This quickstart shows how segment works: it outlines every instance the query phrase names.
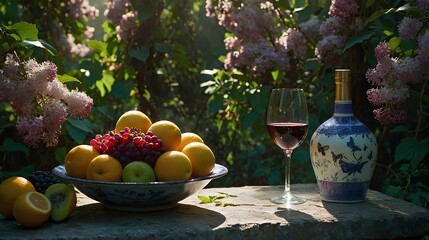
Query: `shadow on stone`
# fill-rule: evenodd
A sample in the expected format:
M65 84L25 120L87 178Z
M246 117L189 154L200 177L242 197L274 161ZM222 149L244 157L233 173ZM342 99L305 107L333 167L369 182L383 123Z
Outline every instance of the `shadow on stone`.
M225 216L217 212L213 211L193 205L183 204L180 203L176 206L170 209L148 212L137 212L113 210L106 207L99 203L94 203L78 207L72 217L78 219L81 224L87 223L88 224L100 224L107 226L112 224L115 225L128 224L131 218L136 225L153 226L175 227L176 228L185 227L187 228L192 225L200 225L203 227L207 227L214 228L225 222Z
M312 222L312 221L316 222L316 221L313 216L310 215L306 213L288 208L283 208L279 207L275 213L276 216L283 218L288 222L292 224L292 223L301 222Z

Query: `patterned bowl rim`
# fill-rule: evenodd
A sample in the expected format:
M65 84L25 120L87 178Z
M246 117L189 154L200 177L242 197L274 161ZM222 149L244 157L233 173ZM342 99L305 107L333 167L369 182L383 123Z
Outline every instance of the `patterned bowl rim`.
M160 182L111 182L92 180L77 178L69 176L66 171L64 165L59 165L52 169L52 173L56 176L63 180L69 181L73 183L77 182L87 184L91 184L111 186L140 186L144 187L153 186L161 186L178 185L182 185L188 183L216 179L225 176L228 172L227 168L219 164L215 164L215 165L211 173L207 176L189 179L189 180L168 181Z

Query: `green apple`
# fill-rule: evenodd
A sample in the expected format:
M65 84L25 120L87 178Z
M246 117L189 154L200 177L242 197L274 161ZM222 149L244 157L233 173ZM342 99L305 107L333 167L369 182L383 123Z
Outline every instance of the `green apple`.
M133 161L125 166L122 173L122 180L125 182L152 182L156 181L155 173L153 169L148 163L141 161Z

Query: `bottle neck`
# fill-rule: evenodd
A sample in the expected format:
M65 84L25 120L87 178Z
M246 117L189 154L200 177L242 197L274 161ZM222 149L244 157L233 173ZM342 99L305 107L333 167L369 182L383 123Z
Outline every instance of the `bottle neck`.
M353 115L352 105L351 82L350 75L350 71L347 69L338 69L340 70L336 70L335 79L336 89L335 100L335 104L334 115L339 116L346 116Z
M336 84L336 91L335 100L338 101L350 101L352 100L351 89L351 83L349 82L339 81L337 80L335 84Z

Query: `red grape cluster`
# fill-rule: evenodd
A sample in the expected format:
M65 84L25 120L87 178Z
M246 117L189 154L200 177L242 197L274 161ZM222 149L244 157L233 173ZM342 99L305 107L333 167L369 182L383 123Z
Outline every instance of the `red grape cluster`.
M161 139L149 131L145 134L138 129L132 128L127 128L117 133L113 130L103 135L98 134L90 141L90 145L96 149L101 154L107 154L120 161L120 162L124 168L129 163L133 161L144 161L154 167L156 160L165 150Z

